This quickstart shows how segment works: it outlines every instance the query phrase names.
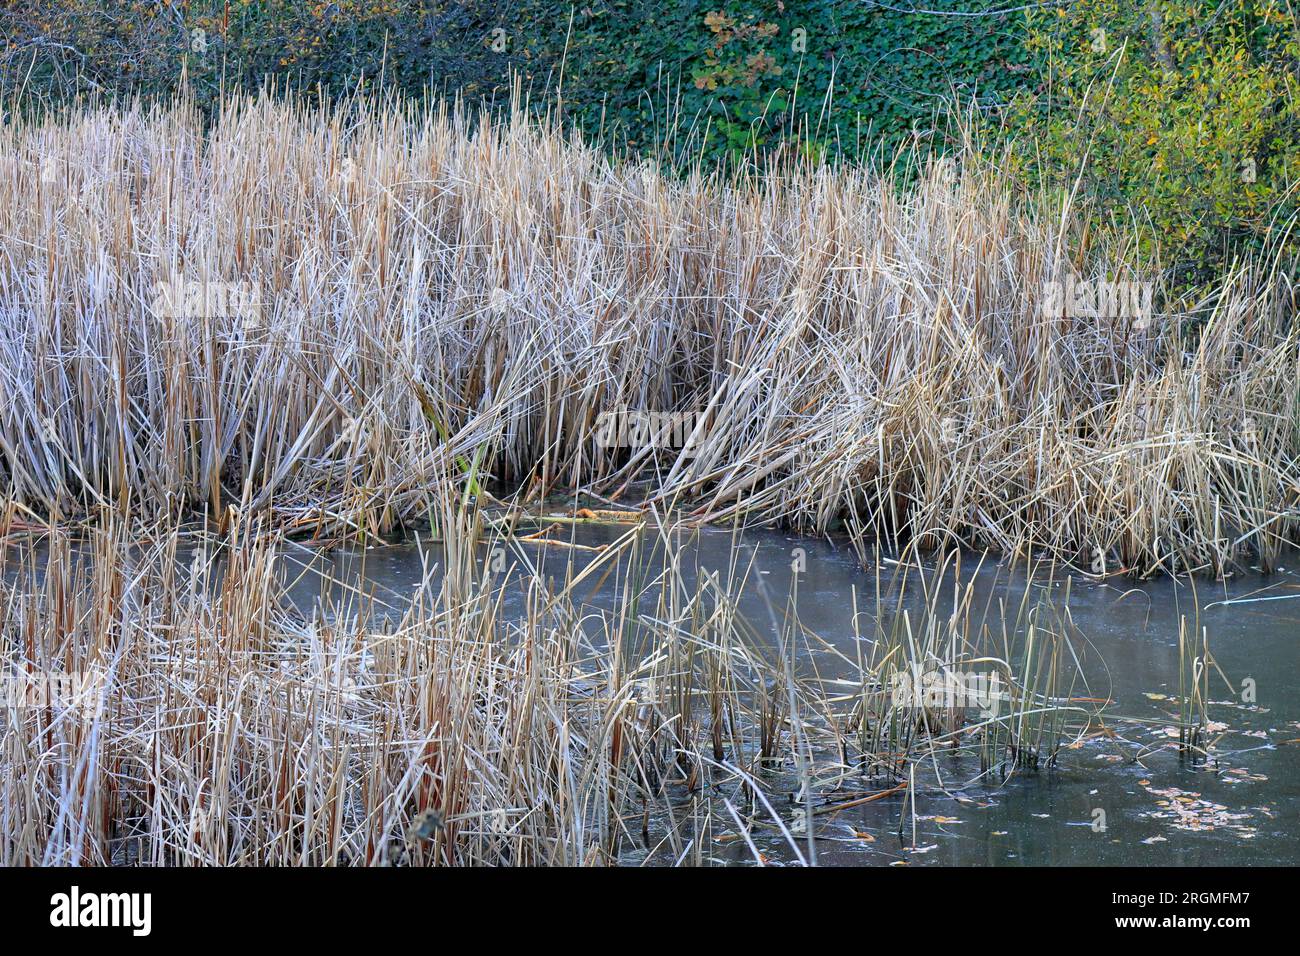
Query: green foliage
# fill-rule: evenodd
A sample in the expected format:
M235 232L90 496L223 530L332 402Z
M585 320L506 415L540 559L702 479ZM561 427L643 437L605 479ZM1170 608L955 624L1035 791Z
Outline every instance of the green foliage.
M702 147L705 158L738 157L782 143L791 132L800 132L807 146L822 154L857 154L864 144L883 142L889 147L934 139L936 113L949 97L990 107L1010 100L1029 68L1018 19L1012 16L949 17L906 12L869 1L817 0L759 2L602 0L576 10L564 91L585 124L624 130L632 146L666 142L688 156ZM956 0L945 7L958 13L989 10L989 0Z
M1030 13L1028 47L1042 60L1043 88L1022 93L1007 122L1026 146L1027 172L1038 172L1059 189L1071 189L1078 178L1081 195L1109 210L1118 230L1130 230L1133 219L1146 226L1139 234L1148 251L1163 250L1176 284L1189 284L1216 274L1237 253L1262 247L1281 236L1297 207L1294 185L1300 177L1300 101L1297 71L1300 54L1300 27L1288 0L1226 0L1212 7L1193 0L1078 0L1065 8Z
M478 95L503 83L513 69L527 81L532 78L527 50L520 56L491 49L490 31L520 14L520 3L464 0L457 2L400 2L396 0L339 0L305 3L300 0L193 0L183 3L160 0L36 0L32 5L0 7L0 71L6 88L58 102L89 93L170 97L184 84L202 106L217 103L223 91L256 90L271 82L281 91L342 94L364 85L418 94L431 85Z
M679 157L736 158L778 146L791 131L802 131L809 148L821 154L856 151L869 138L896 144L932 138L936 110L950 94L990 106L1009 99L1029 69L1014 16L953 17L908 13L867 0L760 0L744 3L709 0L593 0L585 4L548 0L410 2L406 0L191 0L186 4L144 0L38 0L32 5L0 8L4 45L0 66L6 86L60 100L91 91L168 96L184 81L202 105L216 103L223 89L255 89L272 80L283 90L348 92L361 83L418 94L428 87L479 97L505 90L516 75L540 103L561 84L569 119L642 152L671 148ZM959 12L987 10L991 0L955 0L947 8Z

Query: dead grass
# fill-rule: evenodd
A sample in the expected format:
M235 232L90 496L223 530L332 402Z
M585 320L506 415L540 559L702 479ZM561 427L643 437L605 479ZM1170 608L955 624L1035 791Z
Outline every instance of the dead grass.
M0 480L14 518L64 520L107 509L157 517L269 514L278 526L372 534L425 514L432 485L448 466L535 492L582 485L618 498L629 479L650 472L657 501L693 507L701 518L777 521L818 532L845 522L855 534L930 545L958 543L1025 556L1044 552L1108 572L1220 571L1245 558L1268 564L1296 537L1298 341L1286 284L1263 266L1225 278L1220 294L1196 307L1205 332L1190 345L1177 334L1187 314L1158 315L1149 329L1123 319L1043 315L1044 283L1072 275L1150 280L1150 269L1116 250L1087 249L1084 215L1027 199L973 148L931 168L911 190L896 190L870 170L791 166L763 179L726 181L696 172L670 178L647 166L623 165L521 120L475 127L460 113L357 107L323 115L297 103L233 101L210 131L184 105L160 112L96 110L0 131ZM598 414L618 407L703 413L695 454L604 449L594 441ZM158 314L156 284L177 276L206 290L231 282L257 289L261 309L253 322L208 304L193 315Z
M800 626L796 597L769 632L739 613L746 568L687 575L676 525L633 525L586 568L542 566L521 540L485 534L482 512L443 494L435 514L444 534L420 587L399 599L349 580L325 581L329 595L311 608L289 600L286 543L254 525L234 525L221 538L108 519L84 536L58 529L10 538L0 572L0 668L8 695L0 737L0 864L301 865L703 864L716 861L728 840L743 840L757 860L774 849L793 861L815 862L817 822L849 802L906 789L919 764L960 748L981 755L971 780L997 785L1014 771L1053 761L1062 740L1086 727L1095 710L1072 702L1066 680L1038 660L1063 655L1073 635L1034 600L1005 617L972 607L971 591L941 585L951 567L900 576L896 586L925 588L925 608L913 617L879 609L844 680L826 681L808 653L816 639ZM895 676L976 668L1001 675L996 713L973 719L964 701L923 703L896 695ZM13 693L51 675L92 675L45 699ZM603 612L587 602L593 587L610 585L617 599ZM510 549L510 569L494 574L489 556L495 546Z

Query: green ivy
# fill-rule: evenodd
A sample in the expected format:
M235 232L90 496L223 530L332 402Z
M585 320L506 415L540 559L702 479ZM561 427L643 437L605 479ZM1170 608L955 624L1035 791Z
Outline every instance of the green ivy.
M1 68L6 86L60 101L85 92L170 96L185 81L202 106L217 103L223 90L255 90L272 81L282 90L346 93L365 85L418 95L428 88L502 100L513 77L518 77L538 104L561 88L569 120L590 132L647 155L670 148L674 159L734 159L775 148L796 130L817 155L855 153L869 142L893 146L934 140L935 116L950 94L988 109L1007 101L1024 83L1029 66L1019 19L1011 15L969 17L920 14L866 0L814 0L737 3L718 0L596 0L583 4L542 0L431 2L344 0L326 3L279 0L193 0L185 4L143 0L38 0L33 5L0 11L6 41ZM956 0L946 9L968 13L990 9L990 0Z

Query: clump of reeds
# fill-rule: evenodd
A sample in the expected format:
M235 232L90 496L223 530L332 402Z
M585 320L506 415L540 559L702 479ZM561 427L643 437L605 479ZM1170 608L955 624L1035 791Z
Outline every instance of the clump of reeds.
M1180 616L1178 645L1179 689L1177 700L1179 709L1179 742L1178 747L1180 759L1196 764L1208 756L1206 735L1208 724L1209 679L1211 660L1206 629L1199 625L1199 618L1189 625L1186 617Z
M815 862L817 819L837 806L847 778L869 785L882 769L903 780L938 747L978 748L998 726L1004 752L1044 751L1044 714L1071 708L1051 699L1055 681L976 654L1003 631L971 627L967 595L948 614L935 593L904 647L883 623L874 660L860 672L861 697L832 694L792 646L800 636L795 602L769 632L739 613L743 569L688 575L672 524L634 525L584 568L543 566L520 538L491 529L481 506L443 483L431 510L440 532L423 584L396 603L363 582L326 579L317 604L292 603L286 541L259 523L234 521L219 536L108 517L87 533L11 534L0 572L0 668L6 681L75 674L75 694L6 699L0 735L1 864L394 865L604 864L630 861L711 863L722 838L741 839L760 861L756 840L778 841L794 861ZM1007 667L1010 708L972 726L960 714L908 710L872 695L891 668L918 669L942 654L954 666ZM612 579L616 601L597 613L585 597ZM510 588L524 597L517 611L506 611ZM993 782L1027 762L1013 758ZM504 566L491 556L499 546L510 553ZM869 728L848 745L855 721Z
M839 524L901 544L959 543L1024 555L1045 552L1109 572L1219 571L1249 557L1266 565L1297 536L1299 341L1284 280L1263 266L1226 277L1213 299L1143 320L1058 314L1047 307L1046 284L1074 277L1159 281L1126 251L1085 248L1086 213L1027 200L990 158L968 144L903 188L879 170L798 163L739 178L619 162L522 116L476 122L459 109L356 104L332 111L267 98L230 101L207 129L194 109L88 108L35 124L18 118L0 131L0 485L19 518L65 520L106 507L162 516L270 513L281 527L372 535L427 512L429 486L450 465L481 487L591 487L617 497L633 478L651 477L650 493L716 519L744 516L820 532ZM622 408L698 415L689 447L605 448L598 439L601 414Z
M311 609L289 603L282 540L251 524L234 523L217 539L109 519L84 536L51 529L48 537L11 542L0 599L0 661L6 684L23 675L95 675L70 696L6 698L0 737L0 863L19 864L385 865L613 863L634 851L659 862L708 862L714 826L733 826L712 799L727 784L749 794L745 812L780 819L757 795L750 773L789 754L787 745L761 744L752 702L771 665L734 627L735 601L715 579L689 585L678 567L650 582L627 582L617 609L596 619L579 597L600 575L637 564L632 533L584 572L567 571L557 584L512 541L484 534L481 508L444 492L434 506L442 538L427 580L407 602L395 606L352 581ZM517 615L504 611L504 582L481 552L510 546L527 600Z
M950 552L930 571L904 563L888 587L878 585L871 635L859 634L857 640L869 639L869 650L857 658L858 693L845 728L852 733L853 763L869 778L906 779L917 759L940 749L977 753L981 779L998 784L1017 771L1055 765L1061 747L1076 738L1107 702L1078 692L1087 685L1076 628L1031 574L1018 604L979 607L969 581L962 578L960 556ZM920 590L926 600L918 616L895 607L909 588ZM921 696L921 689L938 691L932 698Z

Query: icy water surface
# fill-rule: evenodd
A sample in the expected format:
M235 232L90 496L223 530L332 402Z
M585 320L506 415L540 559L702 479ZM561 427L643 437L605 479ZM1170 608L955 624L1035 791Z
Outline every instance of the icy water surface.
M814 850L820 865L1099 865L1166 866L1290 864L1300 858L1300 703L1300 576L1284 571L1269 576L1247 573L1226 582L1158 580L1139 582L1073 579L1067 609L1087 642L1081 666L1090 694L1112 701L1107 722L1117 733L1062 750L1057 768L1018 773L1002 784L968 782L980 774L974 757L942 754L918 776L915 810L901 793L820 818ZM864 635L877 607L877 574L864 570L846 545L765 531L733 532L704 528L682 539L689 579L700 567L724 574L734 562L745 575L740 607L751 627L774 640L792 583L792 564L805 566L797 584L800 623L850 659L855 658L854 593ZM294 569L293 600L306 612L325 591L345 592L338 582L356 582L397 610L440 559L436 549L412 540L389 546L286 551L286 564ZM1209 714L1216 759L1200 767L1186 766L1178 758L1174 694L1178 694L1178 621L1199 606L1218 668L1211 674ZM975 607L1018 606L1027 589L1051 589L1056 602L1066 604L1064 583L1025 579L1027 572L966 555L959 576L976 590ZM599 552L525 545L545 575L560 580L594 560ZM925 603L920 587L910 586L901 598L888 584L898 567L884 559L879 606L891 614L907 608L917 621ZM566 527L564 538L593 549L617 540L628 528L605 524ZM758 849L773 862L798 859L795 852L774 828L754 832ZM717 861L749 862L753 856L742 840L714 839L705 855ZM617 574L578 592L593 609L614 607ZM823 678L847 672L835 653L807 650ZM521 588L508 590L507 611L518 612L524 604ZM806 838L798 838L800 855L810 854ZM1242 692L1253 683L1254 701Z

